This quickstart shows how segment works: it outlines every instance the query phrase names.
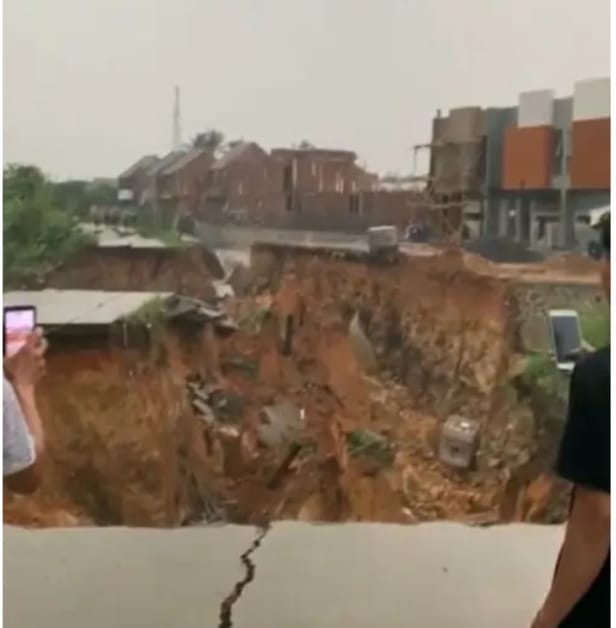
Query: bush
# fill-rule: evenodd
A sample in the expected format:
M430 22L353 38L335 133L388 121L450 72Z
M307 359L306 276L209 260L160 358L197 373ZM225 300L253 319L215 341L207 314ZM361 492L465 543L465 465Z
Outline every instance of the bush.
M561 402L566 400L568 392L568 377L559 371L556 365L554 358L548 354L542 353L536 353L525 356L525 361L521 376L522 383L526 390L537 390L547 397Z
M50 267L61 262L90 242L90 238L81 232L76 218L59 209L55 203L53 189L51 185L37 168L30 166L13 166L6 167L3 174L4 190L3 200L4 276L6 284L16 283L19 279L43 272Z

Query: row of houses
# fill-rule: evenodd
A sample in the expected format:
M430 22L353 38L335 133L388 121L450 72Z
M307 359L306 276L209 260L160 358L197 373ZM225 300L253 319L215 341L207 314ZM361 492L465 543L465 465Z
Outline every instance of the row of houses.
M333 203L351 213L360 213L359 194L377 189L378 178L357 165L357 156L352 151L309 148L265 150L255 142L238 142L228 147L218 158L210 150L199 148L182 151L173 151L163 157L151 155L143 157L118 177L118 198L121 203L139 208L150 206L159 211L161 216L174 217L189 214L204 219L214 220L222 216L252 223L262 221L267 216L330 209Z
M516 106L484 108L479 106L451 109L446 116L438 112L433 120L431 143L417 146L416 150L429 149L431 162L426 186L436 203L461 202L464 206L467 220L476 222L480 231L487 235L507 237L528 243L570 247L581 241L591 209L610 204L610 78L601 78L575 82L572 96L556 97L553 90L545 89L520 93Z

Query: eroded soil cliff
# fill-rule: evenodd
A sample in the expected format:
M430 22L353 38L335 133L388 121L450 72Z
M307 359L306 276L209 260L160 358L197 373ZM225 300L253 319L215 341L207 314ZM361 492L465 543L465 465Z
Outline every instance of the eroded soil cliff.
M33 525L108 524L175 526L210 518L212 506L230 520L258 522L278 518L310 520L412 522L447 518L476 523L516 520L552 521L563 518L567 488L554 483L548 472L558 432L546 432L514 381L518 367L516 293L509 279L472 271L459 254L446 253L436 258L408 258L387 266L316 251L256 246L252 255L252 295L226 304L241 328L229 338L215 338L209 329L190 339L169 330L146 352L95 349L54 353L39 397L49 436L43 488L36 497L5 502L6 521ZM467 470L453 470L438 460L438 440L444 419L458 413L480 423L481 438L475 466Z

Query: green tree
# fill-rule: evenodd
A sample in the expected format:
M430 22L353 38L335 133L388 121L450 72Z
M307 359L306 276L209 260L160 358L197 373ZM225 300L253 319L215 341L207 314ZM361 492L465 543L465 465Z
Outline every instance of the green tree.
M200 148L208 150L213 153L218 153L222 148L225 141L225 137L223 133L215 129L211 129L197 134L192 141L191 144L193 148Z
M89 242L89 238L80 231L76 217L58 208L53 187L38 168L31 166L9 165L3 172L4 193L3 198L4 278L7 285L18 283L22 279L41 272L65 259L81 247Z
M117 199L117 191L115 186L104 181L69 180L51 184L53 189L54 197L55 202L58 208L85 219L89 214L90 208L94 205L107 207L113 205Z
M88 181L76 180L70 180L52 184L54 200L58 208L76 215L85 216L89 208L88 185Z

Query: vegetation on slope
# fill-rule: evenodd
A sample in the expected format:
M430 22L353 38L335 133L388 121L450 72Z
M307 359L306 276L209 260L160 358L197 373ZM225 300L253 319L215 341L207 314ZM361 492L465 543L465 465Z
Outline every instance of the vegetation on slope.
M595 306L584 309L580 315L580 320L583 339L595 348L601 348L610 344L610 319L609 306L605 303L600 303Z

